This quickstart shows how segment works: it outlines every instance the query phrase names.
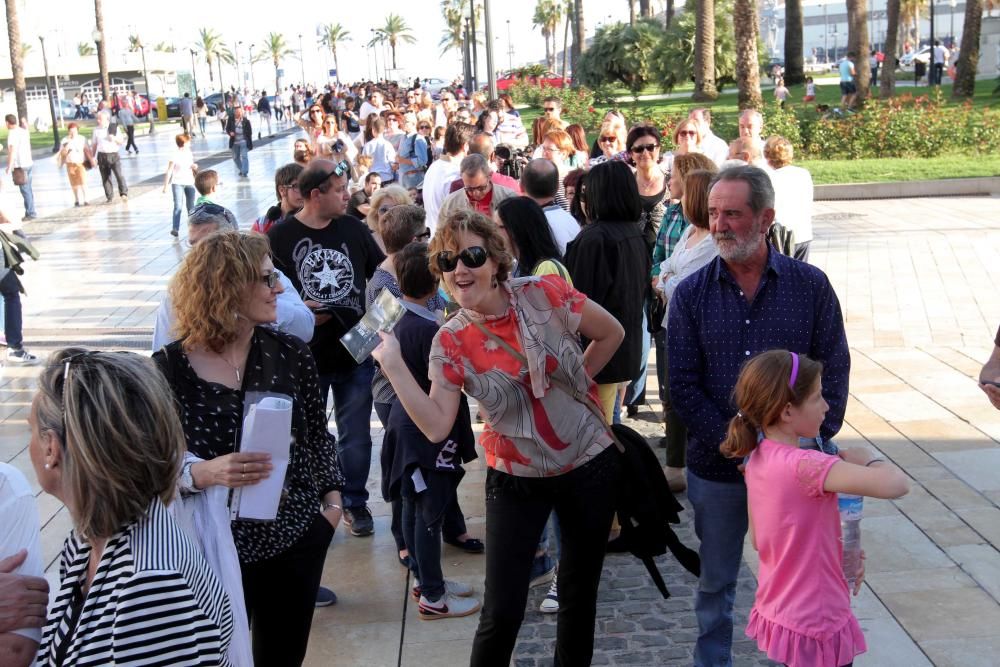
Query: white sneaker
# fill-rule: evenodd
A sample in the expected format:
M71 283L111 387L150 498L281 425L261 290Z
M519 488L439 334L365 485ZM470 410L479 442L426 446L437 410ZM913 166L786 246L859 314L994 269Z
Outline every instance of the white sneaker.
M447 594L436 602L431 602L421 595L419 599L418 612L420 620L435 620L443 618L468 616L479 610L481 605L478 600L468 597L459 597L451 594Z
M472 586L464 583L445 579L445 594L460 597L468 597L473 594L473 590ZM418 579L414 579L414 585L412 591L414 599L420 599L421 595L420 583Z
M34 355L22 348L17 350L8 348L7 354L6 356L8 363L24 365L33 365L38 363L38 358Z
M557 613L559 610L559 605L557 587L557 578L554 577L547 593L540 605L539 611L543 613Z

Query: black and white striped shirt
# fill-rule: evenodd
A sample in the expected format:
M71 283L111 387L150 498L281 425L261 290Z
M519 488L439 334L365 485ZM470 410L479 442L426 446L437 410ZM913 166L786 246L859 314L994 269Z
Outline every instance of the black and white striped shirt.
M226 652L234 624L229 599L197 547L185 535L160 500L155 500L144 518L110 537L89 590L84 597L79 591L85 579L92 546L73 531L65 542L60 565L60 588L45 628L37 662L38 666L67 667L122 665L164 666L227 665Z

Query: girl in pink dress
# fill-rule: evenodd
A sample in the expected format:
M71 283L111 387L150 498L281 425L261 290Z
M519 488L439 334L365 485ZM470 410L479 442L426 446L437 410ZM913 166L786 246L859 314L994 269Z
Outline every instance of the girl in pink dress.
M851 664L855 656L867 650L863 634L850 608L850 592L842 570L842 550L837 493L896 499L909 491L909 480L901 470L865 447L841 449L838 456L798 448L799 438L816 438L828 407L822 395L820 363L786 350L772 350L754 357L743 368L733 394L738 410L720 450L728 457L748 457L745 469L751 542L759 554L759 582L746 633L769 658L792 667L840 667ZM853 594L859 592L864 574L863 564Z

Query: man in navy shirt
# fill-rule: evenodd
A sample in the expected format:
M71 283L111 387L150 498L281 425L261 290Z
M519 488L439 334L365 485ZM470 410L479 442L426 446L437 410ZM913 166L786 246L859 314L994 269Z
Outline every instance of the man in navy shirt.
M696 603L699 632L694 659L695 665L732 665L732 612L747 520L746 488L737 461L723 457L719 451L728 423L736 412L730 398L742 365L756 354L773 349L787 349L823 362L822 393L830 407L820 431L823 440L830 440L840 429L846 408L850 360L839 301L825 274L815 267L780 254L765 239L774 218L774 192L767 174L757 167L743 166L724 170L716 178L709 195L710 230L720 251L717 258L679 285L670 303L668 325L668 358L670 391L675 407L688 429L688 494L694 508L696 533L701 541L702 566Z

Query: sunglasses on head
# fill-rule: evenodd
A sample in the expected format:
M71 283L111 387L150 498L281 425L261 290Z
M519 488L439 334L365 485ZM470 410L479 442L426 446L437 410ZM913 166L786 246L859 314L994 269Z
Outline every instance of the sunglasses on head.
M556 109L553 107L544 107L544 111L547 112L554 112Z
M465 267L472 269L482 267L485 263L488 257L487 251L482 246L471 246L456 254L450 251L442 251L437 254L436 259L436 263L439 269L444 273L453 272L457 267L458 262L460 259Z
M636 145L631 148L631 152L636 154L640 154L647 151L651 153L659 148L659 144L655 144Z

